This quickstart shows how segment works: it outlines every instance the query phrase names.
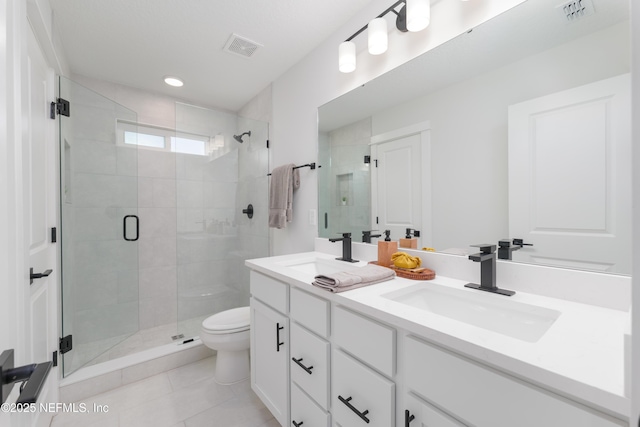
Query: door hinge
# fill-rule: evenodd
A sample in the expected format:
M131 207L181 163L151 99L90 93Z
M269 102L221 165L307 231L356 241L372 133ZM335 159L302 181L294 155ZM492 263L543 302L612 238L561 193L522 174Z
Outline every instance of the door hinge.
M269 140L266 140L266 148L269 149L270 147L270 145Z
M57 229L56 227L52 227L51 230L51 243L56 243L57 241Z
M378 159L376 159L374 160L375 164L376 169L378 166Z
M59 346L60 354L64 354L72 350L73 346L72 339L72 335L68 335L60 339L59 344Z
M52 363L53 367L57 367L58 365L58 352L56 351L54 351L52 357Z
M70 117L70 103L66 99L58 98L56 102L51 102L50 115L50 119L55 119L57 113L66 117Z
M376 217L376 224L379 224L379 217Z

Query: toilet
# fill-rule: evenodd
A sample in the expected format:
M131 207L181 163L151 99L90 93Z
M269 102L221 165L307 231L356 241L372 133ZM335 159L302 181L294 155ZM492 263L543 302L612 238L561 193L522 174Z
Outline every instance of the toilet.
M250 374L249 355L250 337L249 333L250 325L250 306L227 310L213 315L207 318L202 322L200 339L207 347L217 351L217 357L214 378L217 383L226 385L235 383L247 379Z

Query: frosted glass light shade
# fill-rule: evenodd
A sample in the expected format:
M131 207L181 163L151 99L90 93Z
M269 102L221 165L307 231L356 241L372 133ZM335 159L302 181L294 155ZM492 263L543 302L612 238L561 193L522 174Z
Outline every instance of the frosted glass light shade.
M388 36L387 23L384 18L375 18L368 23L368 52L373 55L378 55L386 52L388 45Z
M415 32L425 29L430 24L430 0L406 0L406 25L408 31Z
M349 73L354 71L356 67L356 47L354 42L349 41L345 41L339 45L339 71L345 73Z

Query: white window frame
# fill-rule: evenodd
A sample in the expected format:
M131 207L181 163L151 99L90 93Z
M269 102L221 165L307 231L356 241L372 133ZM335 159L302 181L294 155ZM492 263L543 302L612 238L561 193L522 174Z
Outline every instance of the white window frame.
M135 147L142 149L157 151L174 152L195 155L208 156L213 144L212 138L208 136L179 131L173 129L152 125L139 123L123 120L116 120L116 137L117 145ZM156 147L125 143L125 132L131 132L156 136L164 137L164 147ZM189 151L175 151L179 146L178 142L182 140L191 140L203 143L203 149L202 153L196 153Z

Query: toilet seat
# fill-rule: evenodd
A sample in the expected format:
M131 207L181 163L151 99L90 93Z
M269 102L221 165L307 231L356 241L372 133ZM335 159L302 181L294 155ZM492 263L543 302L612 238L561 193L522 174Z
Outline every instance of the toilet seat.
M250 326L250 307L240 307L221 312L208 317L202 323L202 328L209 333L214 334L228 334L240 332L248 330Z

